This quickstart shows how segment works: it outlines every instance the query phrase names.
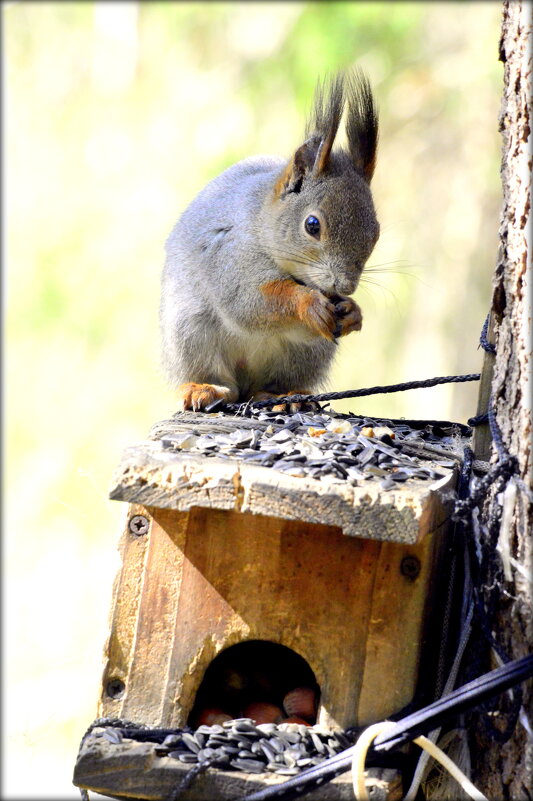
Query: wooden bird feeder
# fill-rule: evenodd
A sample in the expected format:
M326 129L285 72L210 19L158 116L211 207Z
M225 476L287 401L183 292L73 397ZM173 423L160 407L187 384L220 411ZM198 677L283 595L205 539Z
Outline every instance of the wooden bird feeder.
M156 726L179 727L198 725L206 708L219 707L231 717L240 717L254 699L282 706L285 695L296 687L316 687L317 705L311 722L322 728L362 727L387 718L410 703L434 664L435 638L440 639L441 606L437 600L446 574L442 556L459 459L450 445L446 464L435 448L435 464L426 451L424 464L437 469L438 478L424 480L414 477L385 492L377 478L356 482L323 480L260 465L234 456L213 455L186 445L209 431L222 431L225 435L259 426L257 420L227 415L181 413L153 427L149 439L126 451L115 476L111 497L129 503L120 546L122 565L115 583L98 714ZM149 743L124 742L118 745L88 737L81 750L74 774L75 785L119 798L165 799L187 764L149 753ZM209 769L180 797L209 801L233 798L286 777ZM341 777L308 798L337 799L352 797L350 776ZM376 774L376 798L398 798L398 776ZM269 432L284 428L273 421Z

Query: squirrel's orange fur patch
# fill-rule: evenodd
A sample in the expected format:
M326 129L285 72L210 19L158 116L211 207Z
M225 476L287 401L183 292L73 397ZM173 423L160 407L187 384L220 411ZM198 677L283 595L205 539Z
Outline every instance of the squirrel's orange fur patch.
M299 311L305 304L307 291L290 279L278 279L266 283L260 286L260 290L268 302L271 319L277 322L294 322L302 320Z
M301 322L317 334L331 341L334 339L333 333L337 325L334 305L320 291L303 286L290 279L280 279L263 284L260 288L268 302L271 320L288 323Z
M292 161L287 166L283 171L276 182L274 186L274 198L279 199L283 193L288 183L289 183L293 168Z
M195 411L204 408L214 401L221 399L230 402L236 400L236 393L233 393L229 388L208 384L204 384L189 382L179 386L177 391L178 399L181 403L183 410L190 409Z

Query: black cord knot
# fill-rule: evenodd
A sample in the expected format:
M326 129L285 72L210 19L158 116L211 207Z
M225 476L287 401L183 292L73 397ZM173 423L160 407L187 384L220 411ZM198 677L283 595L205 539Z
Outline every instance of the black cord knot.
M479 341L482 348L487 352L494 354L496 353L496 349L495 345L489 342L487 336L490 316L490 312L486 318L482 328Z

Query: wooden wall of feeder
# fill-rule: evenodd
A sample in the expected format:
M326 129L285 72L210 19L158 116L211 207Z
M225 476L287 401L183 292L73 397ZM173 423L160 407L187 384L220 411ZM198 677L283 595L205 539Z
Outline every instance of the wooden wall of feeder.
M111 497L128 503L120 550L122 565L115 583L98 714L155 726L195 728L245 717L260 723L290 721L325 731L363 726L387 718L411 702L426 675L432 675L443 610L438 596L447 575L442 557L463 442L457 430L428 425L416 428L399 421L387 423L319 412L286 415L264 412L251 416L181 413L153 427L147 440L127 449L114 477ZM163 798L180 764L160 755L169 769L154 768L152 786L137 744L137 760L106 741L87 739L76 764L74 784L120 797ZM235 783L278 781L277 776L230 776L227 786L211 769L180 798L235 798ZM317 798L348 798L349 778L340 778ZM383 798L394 798L394 779Z

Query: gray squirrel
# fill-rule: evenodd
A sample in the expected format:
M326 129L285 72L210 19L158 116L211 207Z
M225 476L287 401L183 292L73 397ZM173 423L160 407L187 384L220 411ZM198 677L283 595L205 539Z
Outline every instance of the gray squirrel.
M369 185L375 168L378 129L377 112L369 82L360 71L347 75L340 74L317 86L313 111L302 143L289 160L272 156L255 156L236 163L210 182L186 208L167 240L160 309L164 369L177 392L181 409L201 410L219 400L225 403L304 392L309 394L322 386L335 353L336 338L361 329L363 313L351 297L380 233ZM347 149L332 149L346 103Z

